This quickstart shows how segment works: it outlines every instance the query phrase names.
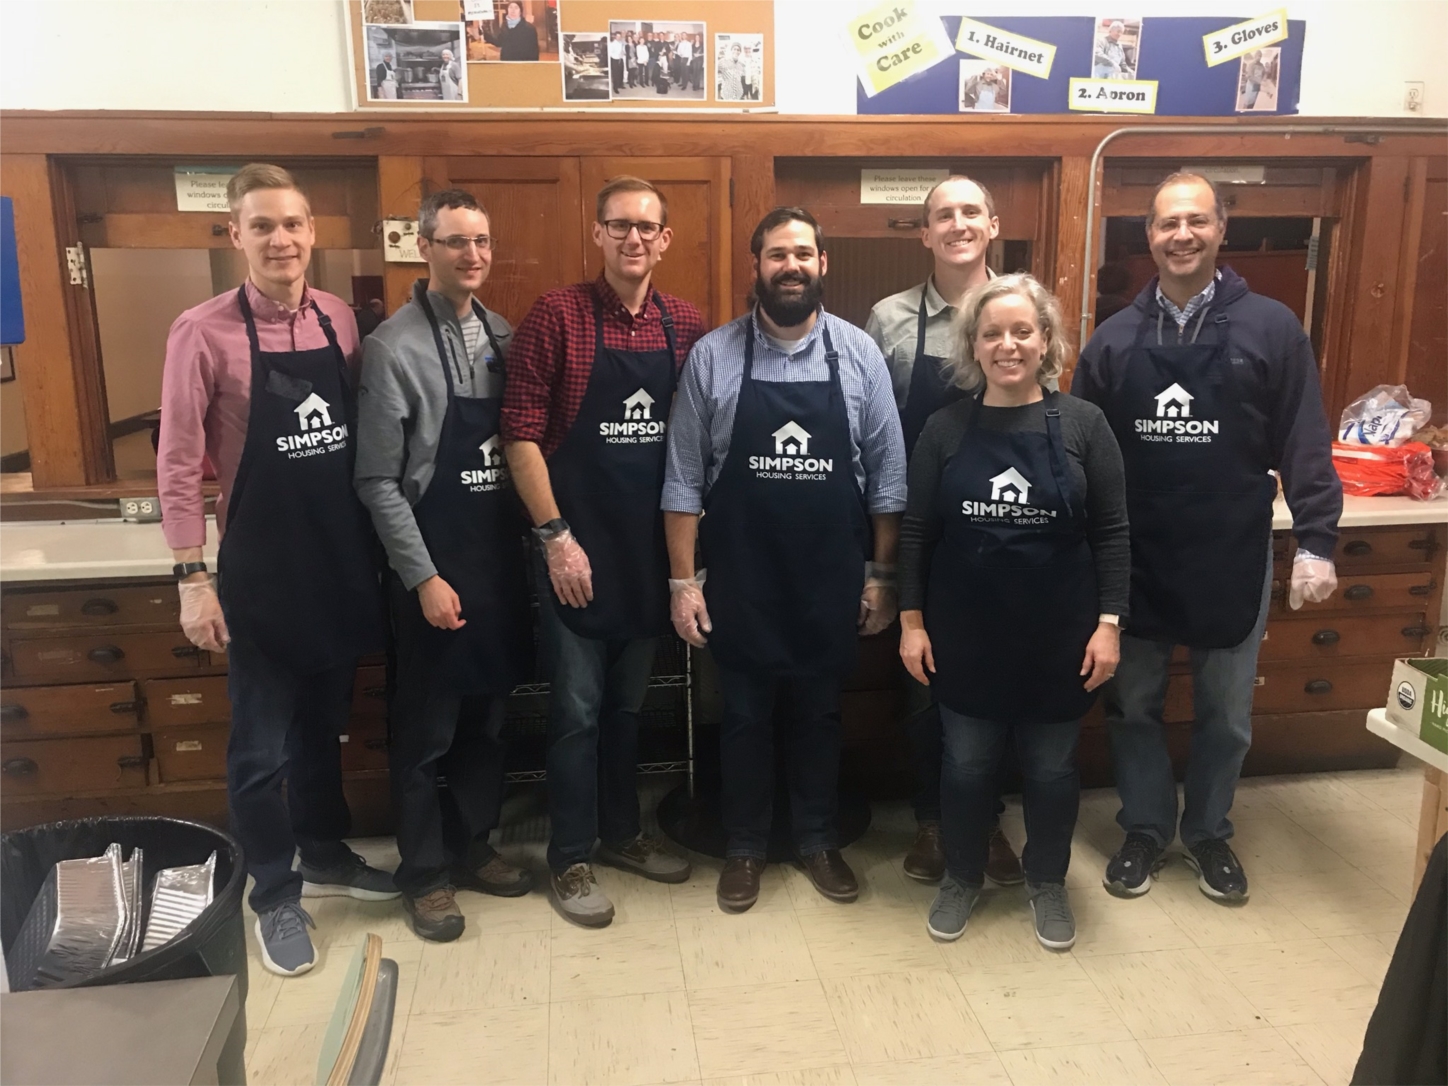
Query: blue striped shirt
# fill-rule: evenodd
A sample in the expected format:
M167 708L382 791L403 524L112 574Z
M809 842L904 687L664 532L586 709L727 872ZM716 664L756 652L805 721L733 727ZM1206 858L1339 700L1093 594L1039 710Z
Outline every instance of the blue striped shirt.
M1187 322L1214 298L1216 287L1221 274L1218 269L1213 278L1203 290L1188 301L1184 308L1178 308L1162 291L1159 285L1156 290L1156 298L1159 304L1175 322L1180 330L1184 329Z
M839 375L850 427L853 472L872 515L903 512L906 502L906 466L903 439L887 366L879 348L862 330L822 310L811 331L788 355L772 346L755 323L754 377L768 382L821 381L829 377L821 329L827 323L839 361ZM701 513L704 496L718 478L729 451L739 390L743 374L747 318L741 317L705 335L694 345L682 374L668 430L668 459L661 506L664 511Z

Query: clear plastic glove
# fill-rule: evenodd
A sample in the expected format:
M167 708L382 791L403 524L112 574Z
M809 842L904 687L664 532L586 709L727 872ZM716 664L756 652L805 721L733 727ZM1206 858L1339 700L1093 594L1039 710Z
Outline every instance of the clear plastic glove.
M866 566L866 581L860 604L857 624L861 636L873 636L885 630L895 619L898 613L898 598L895 566L869 562Z
M1294 610L1299 609L1304 601L1319 603L1328 599L1338 586L1334 563L1329 560L1312 557L1297 557L1294 562L1289 589L1289 607Z
M902 620L902 631L899 651L903 663L911 675L922 685L929 685L930 681L927 673L933 674L935 670L931 641L920 620L920 612L909 612L916 617L914 624Z
M567 605L577 608L584 608L593 598L591 567L588 557L570 531L565 530L546 540L543 544L550 581L558 598Z
M462 617L460 600L455 591L441 576L435 574L419 584L416 589L422 611L427 622L438 629L456 630L467 623Z
M705 571L699 571L690 579L669 579L671 620L678 636L692 646L702 648L707 644L706 635L713 630L702 589L705 578Z
M183 631L193 644L209 652L224 652L230 639L216 589L214 579L209 576L203 581L177 583L181 607L181 623Z

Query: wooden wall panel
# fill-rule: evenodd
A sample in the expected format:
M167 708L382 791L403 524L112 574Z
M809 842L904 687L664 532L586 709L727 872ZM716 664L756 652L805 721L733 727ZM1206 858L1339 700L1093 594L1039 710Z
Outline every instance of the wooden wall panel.
M866 238L827 236L828 266L824 303L830 312L863 328L871 308L883 298L921 283L931 274L933 263L931 252L912 237Z
M1411 290L1405 285L1403 293L1409 304L1408 317L1403 326L1407 338L1401 352L1403 377L1414 395L1431 400L1434 420L1439 426L1448 423L1448 159L1419 160L1415 167L1415 227L1405 233L1403 250L1412 272Z
M773 158L762 155L734 155L732 162L732 228L731 235L732 275L730 307L727 315L732 318L742 315L748 310L748 301L755 279L750 244L754 230L760 220L778 203Z
M1061 390L1069 390L1077 354L1093 329L1093 314L1088 312L1085 336L1081 335L1081 292L1085 279L1092 282L1094 299L1095 259L1083 265L1082 256L1085 243L1087 196L1096 179L1091 176L1090 161L1087 156L1069 156L1061 159L1056 171L1057 192L1054 221L1054 257L1049 283L1059 301L1073 348L1060 380ZM1103 222L1098 213L1094 237L1099 238Z

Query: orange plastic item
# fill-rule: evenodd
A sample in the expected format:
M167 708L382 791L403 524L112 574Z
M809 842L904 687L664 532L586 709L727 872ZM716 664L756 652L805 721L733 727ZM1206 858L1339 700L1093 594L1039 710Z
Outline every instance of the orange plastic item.
M1419 500L1428 500L1437 494L1442 484L1433 471L1431 448L1421 443L1412 441L1396 446L1373 446L1335 442L1332 447L1333 462L1343 485L1344 493L1356 496L1406 495Z

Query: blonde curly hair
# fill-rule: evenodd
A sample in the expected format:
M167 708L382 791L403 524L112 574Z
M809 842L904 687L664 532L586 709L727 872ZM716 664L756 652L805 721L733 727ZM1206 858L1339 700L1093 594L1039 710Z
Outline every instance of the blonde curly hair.
M1038 326L1045 343L1037 379L1043 388L1062 374L1070 348L1064 321L1058 301L1039 281L1029 274L1020 273L996 277L969 292L961 305L952 327L953 344L951 356L942 367L942 377L955 387L969 391L980 388L985 382L983 371L974 354L974 342L981 323L981 316L987 304L1004 296L1017 295L1030 301L1035 308Z

